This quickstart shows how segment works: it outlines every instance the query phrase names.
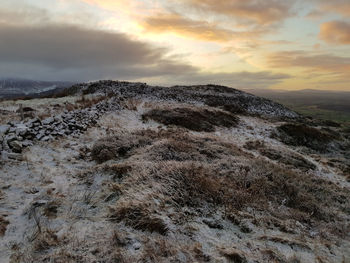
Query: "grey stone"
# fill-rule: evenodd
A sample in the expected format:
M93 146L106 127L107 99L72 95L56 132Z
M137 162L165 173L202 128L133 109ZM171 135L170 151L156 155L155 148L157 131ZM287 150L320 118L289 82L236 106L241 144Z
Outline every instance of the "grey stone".
M15 132L17 136L25 136L25 135L29 129L26 125L22 124L19 124L15 126Z
M22 143L16 140L14 141L9 142L9 146L11 147L13 152L17 153L21 153L23 148Z
M32 128L36 126L39 126L41 122L40 119L36 118L30 120L25 124L30 128Z
M45 137L41 138L41 141L48 141L53 137L49 136L43 136Z
M36 139L39 140L45 136L44 131L42 130L36 135Z
M22 146L24 147L28 147L33 145L33 142L29 140L26 140L22 142Z
M14 134L8 134L4 137L4 141L8 144L13 141L17 139L16 135Z
M23 158L22 154L16 153L11 153L6 151L2 151L1 156L2 159L5 160L11 159L13 160L22 161L23 159Z
M9 131L10 127L9 125L0 125L0 135L4 135Z
M16 124L16 122L14 121L9 121L7 124L11 126L15 126Z
M15 133L16 132L16 128L17 127L13 126L9 128L11 129L8 130L8 133Z
M48 125L54 123L54 118L52 117L50 117L42 121L43 126L44 125Z
M211 228L218 229L223 229L223 225L217 220L211 219L203 219L203 222Z

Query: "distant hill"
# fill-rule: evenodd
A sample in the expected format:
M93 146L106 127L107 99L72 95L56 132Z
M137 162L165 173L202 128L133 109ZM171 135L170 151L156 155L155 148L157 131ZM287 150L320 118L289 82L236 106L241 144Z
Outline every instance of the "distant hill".
M23 79L13 78L4 78L0 80L0 98L15 98L25 96L29 96L36 95L42 93L48 93L51 91L57 91L63 89L72 85L73 83L69 82L57 81L40 81Z
M264 89L266 90L249 90L249 92L255 95L267 98L278 102L300 113L314 117L350 123L350 92L344 91L333 91L315 90L309 89L294 91L270 90Z

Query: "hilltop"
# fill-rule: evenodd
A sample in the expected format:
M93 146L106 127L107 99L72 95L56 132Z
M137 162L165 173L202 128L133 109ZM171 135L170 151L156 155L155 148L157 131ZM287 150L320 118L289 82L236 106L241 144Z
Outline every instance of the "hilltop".
M0 103L0 148L2 160L0 164L0 258L7 262L348 262L350 258L350 131L336 122L307 118L276 102L228 87L213 85L161 87L146 84L105 80L97 82L77 84L47 96L24 101L4 101ZM19 104L23 104L24 112L17 112Z

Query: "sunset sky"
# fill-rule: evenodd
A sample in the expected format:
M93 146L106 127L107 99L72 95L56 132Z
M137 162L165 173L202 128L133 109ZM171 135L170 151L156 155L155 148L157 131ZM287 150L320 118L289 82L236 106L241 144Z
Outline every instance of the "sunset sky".
M85 81L101 79L113 79L139 81L162 85L212 83L227 85L235 88L248 89L266 88L294 90L299 89L350 90L350 0L164 0L1 0L0 11L0 77L18 77L31 79Z

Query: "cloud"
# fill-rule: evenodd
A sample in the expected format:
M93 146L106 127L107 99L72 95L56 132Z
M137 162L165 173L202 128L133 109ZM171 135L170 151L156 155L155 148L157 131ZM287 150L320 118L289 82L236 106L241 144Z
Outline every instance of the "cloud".
M148 75L152 75L167 74L171 71L175 74L182 71L194 70L191 66L183 63L168 59L166 57L167 50L162 48L156 48L146 43L138 41L132 40L125 34L108 32L68 25L50 25L43 27L33 26L16 26L0 24L0 64L20 65L19 64L25 65L29 68L36 68L41 67L56 71L57 73L72 70L86 71L86 74L76 76L77 79L98 78L102 77L113 72L115 76L119 76L118 72L124 72L127 68L137 77ZM6 70L2 74L11 73ZM93 70L94 74L90 75Z
M299 68L306 68L310 73L310 70L317 70L328 73L341 76L345 76L349 77L350 67L350 57L343 57L327 54L310 54L304 51L289 51L285 52L278 52L271 54L267 57L267 61L269 66L275 68L288 68L292 67Z
M214 24L204 21L198 21L186 18L178 14L174 13L164 13L152 16L151 16L142 21L141 24L146 31L156 33L174 33L183 36L205 41L226 42L233 40L239 41L240 40L245 40L254 38L262 34L262 31L239 32L225 29L218 26Z
M212 83L223 84L238 88L266 88L290 77L285 74L277 74L269 72L222 72L216 73L205 71L186 62L174 54L170 57L168 48L157 47L145 41L138 40L124 33L102 30L95 27L89 27L71 23L63 22L60 14L52 17L47 10L23 5L22 8L4 8L0 10L0 77L16 77L47 80L59 80L86 81L100 79L119 79L137 81L141 80L155 84L160 83L165 85L186 84L201 84ZM175 15L168 17L157 17L165 20L163 24L159 23L160 30L167 24L169 18L172 25L176 23L175 30L185 30L186 33L198 38L211 39L211 35L214 35L213 39L221 39L221 41L227 41L233 37L246 37L237 33L233 36L235 32L217 27L213 24L187 19ZM153 21L156 25L158 21Z
M330 21L332 22L327 22L322 24L319 36L319 38L329 43L338 44L350 44L350 23L343 21Z
M326 12L334 12L342 15L345 17L350 17L350 7L349 0L331 0L333 1L325 0L319 0L317 1L320 5L320 9Z
M33 8L29 6L25 5L23 5L15 10L12 8L10 8L5 5L0 8L0 23L7 24L13 24L11 25L20 24L25 24L29 25L42 23L46 23L50 21L50 17L46 10L38 8Z
M285 80L291 78L291 76L287 74L277 74L266 71L260 72L244 72L222 73L212 73L200 72L194 76L192 75L185 75L177 76L173 81L178 84L186 84L184 85L193 84L215 84L226 85L238 89L252 89L250 88L261 89L268 88Z
M22 77L35 79L84 81L107 78L116 79L137 80L141 79L151 81L155 79L162 80L164 84L175 84L208 83L208 82L228 85L241 88L245 87L264 88L284 80L288 75L265 72L251 73L247 72L233 73L219 73L203 72L198 68L178 60L169 58L167 54L168 50L163 48L157 48L145 42L130 39L127 35L121 33L109 32L62 24L51 24L40 27L34 26L0 24L0 70L2 77Z
M287 17L291 15L293 4L296 2L292 0L286 0L282 1L278 0L229 0L231 1L223 0L187 0L183 1L198 10L218 15L223 15L231 18L238 19L242 19L254 23L262 25L266 25L281 21Z

